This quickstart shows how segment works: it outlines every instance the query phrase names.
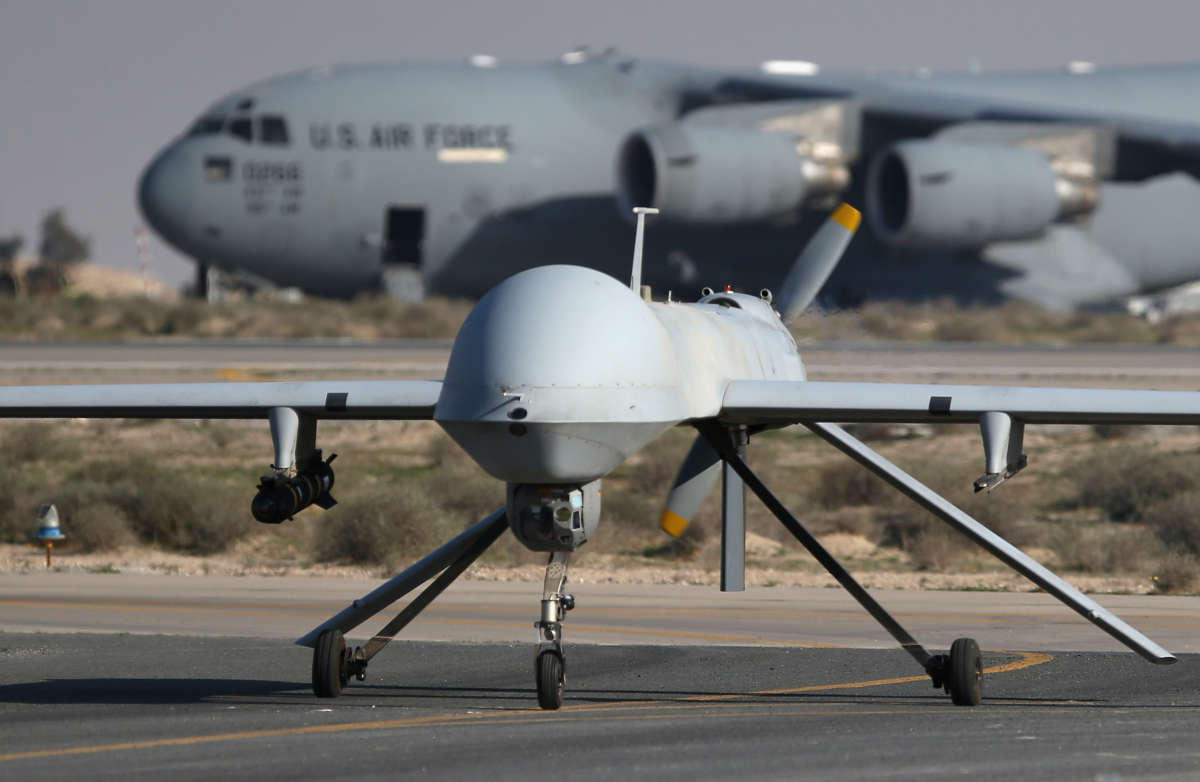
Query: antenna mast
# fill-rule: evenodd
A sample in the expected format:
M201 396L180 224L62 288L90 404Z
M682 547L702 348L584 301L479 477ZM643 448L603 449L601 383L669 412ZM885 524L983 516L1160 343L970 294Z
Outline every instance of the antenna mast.
M640 293L642 272L643 243L645 215L650 214L659 214L659 209L648 207L635 207L631 210L637 217L632 270L630 288L636 293Z

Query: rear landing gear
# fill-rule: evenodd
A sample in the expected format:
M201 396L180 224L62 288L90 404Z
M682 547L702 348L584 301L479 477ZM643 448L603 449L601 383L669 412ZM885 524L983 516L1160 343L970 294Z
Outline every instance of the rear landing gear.
M969 638L959 638L953 642L948 658L945 682L945 689L950 695L954 704L961 706L978 706L982 698L982 660L980 650L976 640Z
M954 641L948 654L933 655L926 664L926 669L935 688L940 688L950 695L953 703L960 706L978 706L982 701L982 658L977 642L970 638L959 638Z
M342 632L334 628L323 631L318 638L314 647L312 673L313 692L319 697L331 698L339 696L349 681L349 654Z
M929 675L934 688L941 688L951 695L954 705L978 706L982 696L982 661L978 645L973 639L961 638L954 642L948 654L932 654L913 638L903 626L860 585L849 572L839 563L779 500L745 462L732 433L715 425L699 428L714 449L776 517L872 617L883 626ZM824 436L823 424L809 425L819 435Z

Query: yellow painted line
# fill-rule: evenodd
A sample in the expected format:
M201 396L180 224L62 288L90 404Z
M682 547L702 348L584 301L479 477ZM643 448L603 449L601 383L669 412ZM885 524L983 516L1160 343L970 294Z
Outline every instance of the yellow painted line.
M603 627L572 624L568 626L572 632L588 632L613 634L695 639L792 646L806 648L843 648L835 645L793 640L687 632L613 627ZM427 620L449 624L509 627L514 626L514 622L489 621L485 620L431 619Z
M51 605L101 609L119 611L139 611L156 610L172 613L207 614L263 616L326 617L326 612L308 612L286 611L275 609L250 609L219 607L207 608L149 602L123 601L47 600L8 598L0 598L0 605L19 605L44 606Z
M305 612L270 610L255 610L224 608L203 608L161 604L152 602L60 600L46 601L9 598L0 598L0 605L32 605L43 606L49 603L107 610L128 611L162 610L167 612L212 615L326 617L328 612ZM789 646L805 648L841 648L835 645L795 640L765 638L754 636L744 636L630 628L592 626L571 624L571 631L578 632L658 637ZM524 627L532 622L442 618L435 615L418 617L414 622L424 624L440 623L463 626Z
M847 689L854 689L924 681L928 680L928 675L913 676L826 685L813 685L802 687L755 691L748 695L779 695ZM1053 660L1053 655L1030 652L1015 652L1022 657L1015 661L984 669L983 673L988 674L1005 673L1045 663ZM739 694L695 697L685 699L697 701L712 701L736 699L746 696Z
M190 746L210 743L280 737L463 724L480 721L503 724L535 721L549 723L576 721L583 719L599 720L610 718L600 715L580 717L571 716L587 707L550 712L540 710L525 710L472 715L446 715L328 725L169 738L12 753L0 755L0 762L91 754L175 746ZM825 708L779 712L782 716L834 716L847 714L847 710ZM921 709L853 711L854 715L885 715L907 713L924 713ZM664 719L709 718L707 714L684 715L674 714L644 715L638 719ZM761 717L761 709L739 713L731 712L728 716Z
M234 368L225 368L216 371L216 375L226 380L238 382L255 382L275 380L275 378L262 372L245 368L236 367Z
M537 709L477 714L449 714L388 720L369 721L168 738L0 754L0 762L124 751L281 737L466 724L484 721L492 723L576 721L580 719L608 719L601 713L642 709L672 711L670 715L639 715L639 720L658 719L706 718L708 714L682 715L677 712L699 709L703 703L762 695L770 695L869 687L926 680L924 675L857 682L840 683L716 696L700 696L683 699L687 704L653 701L635 701L568 707L559 712L547 712ZM927 713L922 709L894 710L831 709L826 706L820 709L791 710L771 713L782 716L892 715L902 713ZM1002 673L1051 661L1053 656L1041 653L1020 653L1023 659L986 669L984 673ZM762 716L761 710L739 712L722 710L722 717ZM592 715L583 717L573 716L579 714Z
M441 724L456 721L463 721L487 715L440 715L435 717L428 717L328 725L239 732L198 736L178 737L66 748L12 753L0 755L0 761L6 761L129 750L174 746L187 746L207 743L287 736L295 736L353 731L378 730Z

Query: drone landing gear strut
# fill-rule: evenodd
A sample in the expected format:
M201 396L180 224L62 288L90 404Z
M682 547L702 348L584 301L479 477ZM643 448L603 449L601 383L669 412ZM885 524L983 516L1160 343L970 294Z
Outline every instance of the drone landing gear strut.
M562 644L562 624L566 612L574 609L575 601L573 596L562 591L566 583L570 552L552 552L546 568L540 618L534 625L538 633L538 644L535 656L535 677L539 706L546 710L556 710L561 707L565 682L565 657Z
M345 609L296 642L300 645L312 646L313 650L312 682L314 693L320 697L338 697L352 677L364 681L368 662L390 642L396 634L422 611L500 537L508 526L506 512L502 508L476 524L463 533ZM345 644L344 633L364 622L441 571L439 575L364 646L350 649Z
M807 428L930 512L969 538L1083 617L1152 663L1169 664L1177 660L1169 652L938 494L836 425L811 421L803 423ZM976 641L966 638L956 639L947 655L930 655L853 578L786 509L745 462L738 450L736 432L715 423L697 427L724 461L848 592L922 665L936 687L944 687L957 705L977 705L981 698L982 663Z
M702 430L716 451L772 513L876 621L880 623L929 675L934 687L944 689L956 705L979 705L982 694L982 663L978 645L972 638L961 638L955 641L948 654L932 654L913 638L885 608L877 602L795 517L770 490L742 458L736 440L723 429L707 428Z

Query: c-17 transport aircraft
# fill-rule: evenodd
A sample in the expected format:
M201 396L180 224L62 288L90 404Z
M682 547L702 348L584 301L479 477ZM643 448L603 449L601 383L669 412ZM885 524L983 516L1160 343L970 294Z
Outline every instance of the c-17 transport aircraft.
M1200 172L1200 65L1068 69L1025 73L863 75L820 71L809 63L772 60L755 69L716 69L576 51L550 63L503 63L481 56L467 62L343 65L288 74L239 88L202 111L190 129L156 156L142 177L138 196L145 218L165 240L196 261L326 296L350 296L374 288L475 297L534 263L565 262L624 276L623 222L637 204L663 209L645 274L655 289L695 289L714 279L732 280L747 291L775 285L789 269L796 248L842 197L864 205L868 227L823 291L823 301L849 306L869 297L931 298L944 295L982 303L1013 295L1063 308L1200 279L1200 187L1188 175Z
M799 350L786 324L809 305L859 226L859 211L842 204L814 236L775 295L707 290L698 302L654 302L641 284L643 227L648 208L638 208L633 268L629 285L590 268L562 265L536 267L507 279L479 301L457 334L443 381L403 380L0 387L0 417L148 417L269 419L275 457L252 502L252 514L263 523L280 523L310 505L332 506L333 458L323 459L316 437L318 419L433 419L488 473L507 484L507 504L302 637L297 643L313 647L312 683L317 696L336 697L352 678L364 679L369 660L508 529L530 550L549 553L537 630L535 677L538 702L547 710L561 707L565 682L564 619L576 602L565 590L570 555L598 533L602 479L634 452L670 427L689 424L700 432L670 491L662 527L678 535L720 475L723 480L722 590L744 589L745 489L749 489L957 703L977 706L982 696L982 659L977 641L960 637L946 653L933 654L913 638L817 541L763 483L744 457L755 433L800 423L1027 577L1113 637L1155 664L1176 661L1168 652L832 422L974 423L981 427L986 468L975 489L993 489L1025 466L1022 435L1026 424L1200 424L1200 393L807 381ZM427 581L428 585L362 647L347 647L344 635Z

